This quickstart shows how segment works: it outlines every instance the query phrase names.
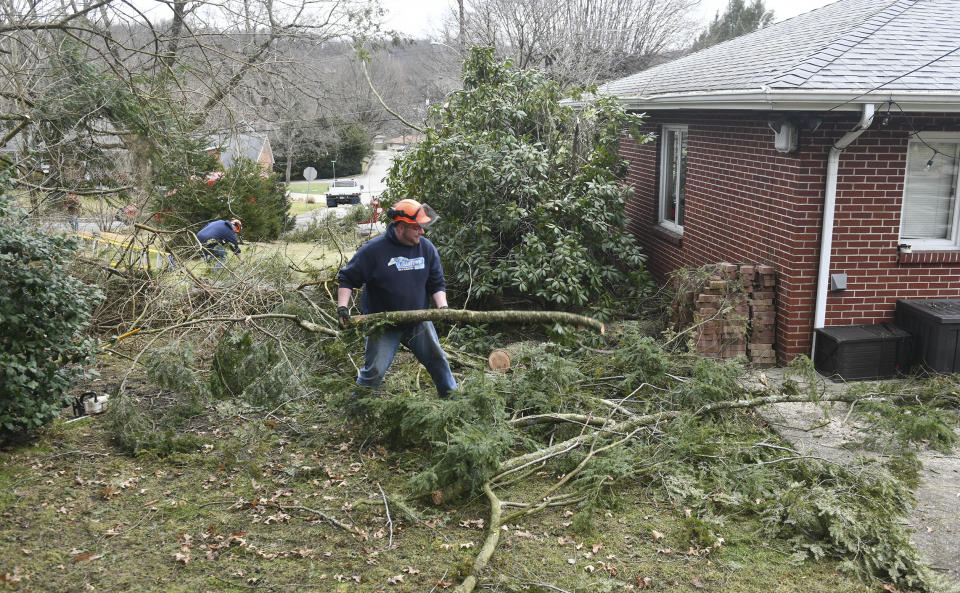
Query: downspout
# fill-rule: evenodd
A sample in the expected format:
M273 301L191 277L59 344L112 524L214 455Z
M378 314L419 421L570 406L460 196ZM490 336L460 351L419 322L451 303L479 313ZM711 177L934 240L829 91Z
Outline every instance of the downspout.
M874 118L875 108L874 104L863 104L860 122L842 137L830 148L827 162L826 181L822 226L818 277L814 317L814 335L812 339L811 358L813 360L816 350L816 339L815 330L824 327L831 262L832 238L836 203L837 183L840 154L871 126Z

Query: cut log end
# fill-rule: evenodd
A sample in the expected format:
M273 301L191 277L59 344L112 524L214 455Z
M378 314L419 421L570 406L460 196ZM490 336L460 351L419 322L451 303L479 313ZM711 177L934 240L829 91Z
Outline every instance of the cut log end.
M495 349L488 355L488 365L491 370L506 372L511 367L511 359L510 355L506 350L500 349Z

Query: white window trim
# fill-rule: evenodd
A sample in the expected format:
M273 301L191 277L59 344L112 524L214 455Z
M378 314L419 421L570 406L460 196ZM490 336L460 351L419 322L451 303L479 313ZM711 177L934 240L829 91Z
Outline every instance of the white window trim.
M687 133L689 143L689 137L688 126L685 124L666 124L662 126L660 153L659 190L657 199L658 217L658 224L672 232L682 235L684 227L666 218L666 207L665 198L667 194L667 187L668 181L667 166L668 160L667 149L668 143L666 139L668 132L680 132Z
M909 190L908 168L909 162L909 150L913 144L923 144L923 142L953 142L960 143L960 132L950 132L930 133L917 133L907 142L907 158L904 171L904 186L900 218L900 228L898 234L900 243L908 245L912 251L960 250L960 158L955 163L956 173L958 181L954 190L954 211L952 235L954 239L902 239L903 229L903 223L906 209Z

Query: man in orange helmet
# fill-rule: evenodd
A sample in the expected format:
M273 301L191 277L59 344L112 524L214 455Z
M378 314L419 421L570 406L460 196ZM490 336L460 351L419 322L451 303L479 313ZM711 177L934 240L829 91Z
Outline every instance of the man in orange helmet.
M447 309L444 274L436 247L424 236L424 230L439 217L430 206L405 198L386 211L391 222L384 234L365 243L338 275L338 315L341 328L350 324L349 304L353 290L364 287L360 310L365 314L388 311L428 309L431 299L437 308ZM441 398L447 397L457 386L431 321L393 326L375 337L367 336L365 343L365 361L356 381L360 385L377 390L400 345L404 344L412 351L430 374Z
M196 235L201 247L201 254L206 261L216 260L215 268L221 268L225 258L224 244L228 244L239 260L241 259L238 235L242 227L241 221L237 219L214 221L208 224Z

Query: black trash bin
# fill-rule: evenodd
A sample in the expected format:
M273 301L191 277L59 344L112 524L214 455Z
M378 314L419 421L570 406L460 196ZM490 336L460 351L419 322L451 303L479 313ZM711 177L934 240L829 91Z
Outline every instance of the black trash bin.
M919 300L908 299L896 301L895 323L913 334L915 343L912 363L921 365L930 370L941 373L949 373L960 372L960 299L941 299Z
M817 329L814 364L817 371L835 381L868 380L891 378L908 369L911 361L912 347L912 337L910 333L892 324L839 326Z

